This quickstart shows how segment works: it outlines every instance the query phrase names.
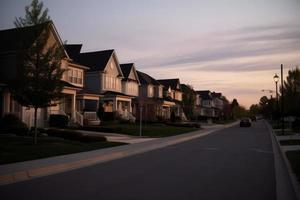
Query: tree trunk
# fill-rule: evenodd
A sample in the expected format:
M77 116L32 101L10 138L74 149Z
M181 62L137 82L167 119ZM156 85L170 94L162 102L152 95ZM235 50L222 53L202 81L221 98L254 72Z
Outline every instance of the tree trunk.
M34 144L37 144L37 109L39 109L35 107L34 110Z

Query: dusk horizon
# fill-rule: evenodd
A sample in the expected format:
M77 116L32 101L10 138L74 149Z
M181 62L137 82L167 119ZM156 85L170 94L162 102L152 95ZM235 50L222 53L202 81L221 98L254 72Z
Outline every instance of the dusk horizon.
M83 44L82 52L96 51L114 48L121 63L133 62L138 70L145 72L157 79L172 78L179 78L182 83L190 85L196 90L208 90L223 93L231 102L235 97L240 104L248 108L252 104L258 103L261 96L269 96L274 94L262 92L262 90L275 90L275 84L272 77L276 74L280 75L280 64L284 64L284 78L289 70L300 65L300 32L299 15L300 2L295 0L283 1L253 1L249 3L245 1L205 1L201 2L195 1L182 2L178 1L87 1L89 2L73 1L71 5L68 1L52 1L44 0L44 6L49 8L49 14L62 38L68 44ZM2 1L0 29L14 28L13 22L15 18L24 14L24 7L29 4L30 0L20 1Z

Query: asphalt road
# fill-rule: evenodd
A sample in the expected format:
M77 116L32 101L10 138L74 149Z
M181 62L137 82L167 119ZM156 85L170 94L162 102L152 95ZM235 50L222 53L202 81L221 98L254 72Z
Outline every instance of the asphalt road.
M201 138L149 152L101 164L76 170L0 187L0 199L6 200L17 199L61 199L65 200L70 199L98 199L108 200L112 199L133 200L142 200L146 199L153 200L159 199L186 200L216 200L275 200L276 198L273 156L270 135L263 122L255 122L251 128L232 127Z

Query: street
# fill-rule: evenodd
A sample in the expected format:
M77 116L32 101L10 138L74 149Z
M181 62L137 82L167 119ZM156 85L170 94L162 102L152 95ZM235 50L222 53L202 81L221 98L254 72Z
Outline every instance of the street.
M219 131L207 136L164 148L133 156L93 166L58 174L0 187L0 198L4 200L9 199L90 199L115 199L144 200L165 199L191 200L195 199L208 200L222 199L235 200L272 200L276 199L274 166L272 148L269 132L262 121L252 123L251 128L241 128L237 126Z

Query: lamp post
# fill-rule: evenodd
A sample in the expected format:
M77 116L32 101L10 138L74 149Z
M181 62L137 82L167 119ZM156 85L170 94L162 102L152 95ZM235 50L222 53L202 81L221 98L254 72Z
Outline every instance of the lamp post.
M279 77L276 73L273 78L276 85L276 117L275 115L277 122L278 120L278 126L279 124L278 118L279 108L278 93L278 85Z
M276 73L273 78L276 85L276 99L278 103L278 85L279 77Z
M282 131L282 135L284 135L284 96L283 92L284 94L283 85L283 64L281 64L281 115Z

